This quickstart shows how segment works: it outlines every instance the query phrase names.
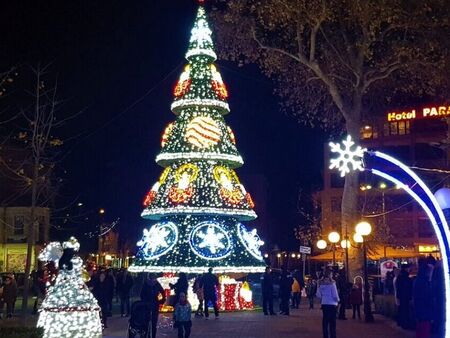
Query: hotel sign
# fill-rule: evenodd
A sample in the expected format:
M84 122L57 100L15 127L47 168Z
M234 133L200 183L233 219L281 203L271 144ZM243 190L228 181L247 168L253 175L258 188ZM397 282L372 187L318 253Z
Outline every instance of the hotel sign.
M427 118L441 117L450 116L450 106L429 106L431 107L426 107L419 109L413 109L408 111L398 112L392 112L387 114L387 121L389 122L418 119Z

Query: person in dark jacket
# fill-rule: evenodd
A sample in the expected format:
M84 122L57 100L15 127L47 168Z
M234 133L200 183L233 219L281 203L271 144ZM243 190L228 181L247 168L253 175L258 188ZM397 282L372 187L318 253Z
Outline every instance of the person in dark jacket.
M0 301L1 304L5 303L6 305L6 318L11 318L14 311L14 305L16 301L17 295L17 285L14 278L9 275L5 277L5 281L3 286L2 301ZM3 307L2 305L2 309L3 311Z
M286 269L283 269L282 272L280 280L279 296L280 300L280 314L289 316L290 315L289 310L289 302L291 294L293 279Z
M399 275L396 280L396 295L398 306L398 323L402 328L407 329L411 327L410 316L410 305L412 298L412 282L409 276L408 267L407 265L402 265Z
M273 293L274 289L273 284L273 279L270 267L266 267L263 275L261 279L262 296L263 302L263 309L264 315L275 315L273 308Z
M201 287L203 288L204 296L204 312L206 320L209 316L208 307L208 303L211 302L213 306L216 319L218 318L219 314L217 302L216 292L216 288L219 287L219 281L217 277L212 272L212 268L209 268L207 273L203 275L201 282Z
M101 310L101 317L102 323L104 328L107 328L107 318L109 309L108 306L108 298L110 294L108 287L108 283L107 279L106 272L100 271L97 277L92 281L93 289L92 291L95 298L96 298Z
M357 283L355 283L352 287L349 298L350 305L352 306L353 312L352 318L355 319L356 317L356 312L358 316L358 319L361 319L360 308L362 304L362 298L363 296L361 284Z
M416 338L429 338L431 334L431 322L433 319L433 299L432 284L431 280L433 271L433 265L427 263L426 259L419 259L419 268L417 276L413 284L413 296L414 310L416 322Z
M116 277L115 279L114 273L112 269L108 269L106 272L106 277L108 292L107 304L108 306L108 316L112 317L112 305L114 296L114 292L116 288Z
M128 317L130 314L130 293L133 286L133 278L126 269L123 269L117 278L117 286L116 286L118 297L119 295L120 302L121 316L123 317L126 309L126 316Z
M141 300L150 304L151 314L150 313L152 333L151 337L154 338L156 337L157 326L159 311L159 306L165 303L166 299L164 290L161 285L157 280L155 274L149 274L142 287L140 295Z
M309 309L313 309L314 307L314 298L316 297L317 289L317 281L310 277L306 285L306 294L308 298L309 302Z
M180 294L183 293L187 296L188 288L188 282L187 275L184 273L180 273L177 282L174 284L170 283L169 285L171 289L173 289L175 293L175 297L173 305L177 304L179 301Z
M347 302L349 294L348 282L346 276L345 270L341 269L337 277L336 281L336 285L338 290L340 301L339 311L338 315L338 319L342 320L346 320L346 311Z
M434 308L434 317L432 329L432 332L436 334L437 337L440 337L444 335L445 320L445 298L441 296L444 294L444 279L443 260L437 260L433 270L432 279L432 285Z

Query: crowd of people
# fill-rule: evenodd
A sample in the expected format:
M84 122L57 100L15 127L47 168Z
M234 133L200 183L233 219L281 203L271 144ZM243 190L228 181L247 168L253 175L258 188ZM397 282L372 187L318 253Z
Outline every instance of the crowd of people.
M178 331L178 337L186 338L190 336L192 324L191 318L192 308L188 300L188 293L194 293L198 300L198 306L194 311L194 317L209 318L209 307L213 308L216 320L219 316L217 298L218 278L210 268L207 272L196 277L190 290L188 276L184 273L179 273L176 283L169 285L174 293L166 298L167 293L158 281L155 274L148 274L144 280L137 283L132 275L125 269L117 270L100 268L92 276L87 284L96 298L101 309L102 326L107 327L107 318L112 316L114 297L120 305L120 316L129 317L132 312L132 290L135 290L134 295L139 297L141 302L149 304L149 318L152 337L156 335L160 305L165 304L173 307L173 325ZM327 268L316 276L309 276L305 279L297 269L291 273L286 269L282 269L280 273L272 271L268 266L261 278L262 307L264 315L280 315L289 316L291 309L299 309L302 298L308 299L308 309L314 309L316 299L320 300L323 334L324 338L336 338L336 320L346 320L347 309L351 309L352 319L361 319L361 306L363 302L363 288L361 278L354 283L349 283L344 269L336 271ZM388 272L384 280L381 293L392 295L397 306L397 324L405 329L415 329L419 338L429 338L432 331L439 333L444 322L443 285L443 273L442 262L431 257L418 259L417 274L413 279L410 275L410 266L405 264ZM0 278L0 319L6 307L5 318L13 316L17 293L17 284L13 273ZM32 289L36 297L34 311L38 309L38 301L45 293L44 278L37 272L32 275L33 279ZM274 307L274 298L278 298L279 309L277 314ZM377 293L374 287L371 291L372 301Z
M443 294L444 284L442 261L433 259L430 255L429 257L418 259L417 274L413 279L410 274L411 267L405 263L399 268L395 268L386 276L385 285L385 293L394 295L396 306L397 304L397 324L404 329L415 329L417 337L424 338L430 337L431 331L439 334L443 332L444 314L444 301Z

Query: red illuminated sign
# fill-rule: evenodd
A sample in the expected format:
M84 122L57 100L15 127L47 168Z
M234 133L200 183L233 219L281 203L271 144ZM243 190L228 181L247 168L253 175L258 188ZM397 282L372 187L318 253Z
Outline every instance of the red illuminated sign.
M419 109L413 109L408 111L398 112L392 112L387 114L387 121L389 122L418 119L425 118L441 117L450 116L450 106L429 106L431 107L426 107Z

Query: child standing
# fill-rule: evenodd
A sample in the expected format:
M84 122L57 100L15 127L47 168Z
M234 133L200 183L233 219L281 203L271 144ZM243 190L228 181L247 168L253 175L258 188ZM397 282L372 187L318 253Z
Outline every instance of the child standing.
M362 303L362 290L360 286L356 282L352 287L349 299L353 309L353 314L352 318L355 319L356 311L359 319L361 319L360 311L360 307Z
M190 304L187 300L186 294L182 292L179 295L179 302L176 304L174 314L175 321L175 325L178 329L178 338L190 338L191 326L192 326L191 315L192 309Z

